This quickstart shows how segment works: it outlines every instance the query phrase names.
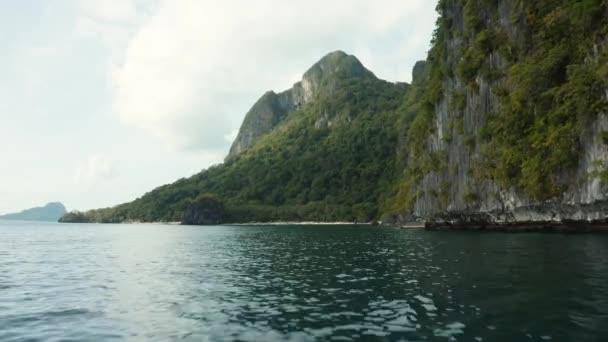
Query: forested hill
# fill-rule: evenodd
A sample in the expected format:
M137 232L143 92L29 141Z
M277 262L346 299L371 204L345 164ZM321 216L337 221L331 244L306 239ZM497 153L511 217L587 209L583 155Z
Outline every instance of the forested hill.
M291 89L279 94L268 92L254 105L247 115L229 157L224 164L212 167L196 175L156 189L133 202L106 209L96 210L85 213L72 213L64 217L64 221L118 222L129 221L182 221L186 209L198 202L212 200L221 203L223 213L221 222L238 222L286 220L334 221L339 220L368 221L378 216L399 172L396 161L396 149L400 134L401 106L408 87L406 83L396 84L381 80L363 66L357 58L337 50L325 56L305 73L303 79Z
M497 223L572 220L605 222L608 215L608 3L604 0L439 0L437 7L439 16L427 60L416 65L412 84L395 84L379 80L353 56L334 51L313 66L293 88L280 93L268 92L250 109L226 162L193 176L159 188L130 203L113 208L66 215L65 221L121 222L126 221L182 221L186 223L208 223L286 220L345 221L380 219L395 221L420 220L454 222L488 221Z

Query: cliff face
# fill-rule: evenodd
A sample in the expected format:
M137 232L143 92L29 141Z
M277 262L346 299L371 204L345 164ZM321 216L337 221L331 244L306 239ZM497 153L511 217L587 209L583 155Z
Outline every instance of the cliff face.
M346 78L376 78L373 74L363 66L357 58L340 51L336 51L328 54L310 68L303 76L302 80L289 89L278 94L272 91L265 93L253 106L246 115L238 134L230 149L228 159L235 157L249 148L262 137L270 132L291 113L298 110L315 99L320 94L328 95L335 90L338 80Z
M480 213L487 213L482 219L497 222L580 220L599 220L608 217L606 170L608 159L606 102L608 98L608 74L597 71L606 67L608 40L606 34L606 5L596 1L580 20L593 22L586 29L573 15L577 1L540 1L536 4L503 0L490 3L478 0L439 1L440 16L435 45L429 57L431 75L425 75L424 86L427 94L433 83L442 90L433 107L427 136L420 144L423 152L416 154L409 145L405 147L406 173L419 172L406 190L410 206L402 214L401 220L421 219L435 221L477 221ZM420 173L419 164L430 159L432 165ZM541 43L541 39L547 40L545 52Z
M216 199L210 196L201 196L195 200L185 208L181 221L182 224L189 225L210 225L219 224L224 221L224 208L222 203Z
M280 122L284 119L286 115L296 109L299 104L293 97L293 90L289 90L278 94L272 91L268 92L261 97L248 112L240 129L237 137L231 147L228 158L234 157L241 153L254 144L259 138L268 133Z

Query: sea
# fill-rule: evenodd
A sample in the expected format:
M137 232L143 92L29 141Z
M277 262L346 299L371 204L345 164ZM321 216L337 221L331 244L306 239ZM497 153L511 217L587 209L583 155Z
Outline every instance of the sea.
M194 226L151 224L100 225L0 221L0 341L474 341L608 341L608 235L516 234L472 232L432 232L419 229L346 225Z

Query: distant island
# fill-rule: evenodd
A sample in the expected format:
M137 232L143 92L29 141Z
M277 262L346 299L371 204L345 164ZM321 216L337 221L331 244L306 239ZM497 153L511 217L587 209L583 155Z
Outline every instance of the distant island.
M36 221L45 221L56 222L63 216L67 213L65 206L59 202L51 202L42 207L38 207L27 209L17 213L13 213L2 215L0 216L0 220L13 220Z

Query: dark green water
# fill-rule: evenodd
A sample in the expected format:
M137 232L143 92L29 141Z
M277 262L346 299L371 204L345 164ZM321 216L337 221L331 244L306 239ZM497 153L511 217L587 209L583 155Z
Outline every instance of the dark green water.
M608 237L592 235L518 235L459 232L455 233L363 227L195 227L152 225L75 225L16 223L0 222L0 341L130 340L253 341L315 340L340 341L608 341Z

